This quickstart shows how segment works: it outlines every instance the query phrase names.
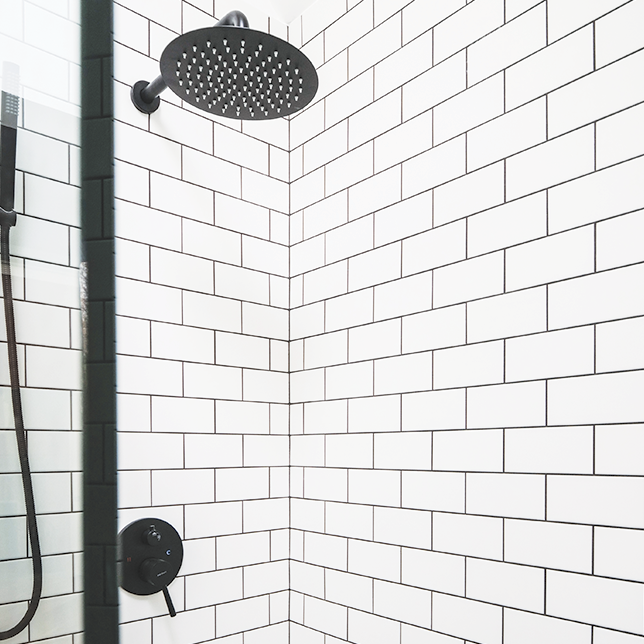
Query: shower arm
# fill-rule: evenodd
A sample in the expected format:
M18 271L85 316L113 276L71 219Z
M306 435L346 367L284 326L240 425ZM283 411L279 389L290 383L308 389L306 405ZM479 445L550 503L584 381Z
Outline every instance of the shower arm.
M146 81L139 81L133 85L131 92L132 101L139 111L149 114L157 110L160 102L159 96L167 87L162 75L160 75L149 83ZM217 22L215 26L229 26L245 28L249 28L249 22L245 14L237 10L233 10L227 14Z

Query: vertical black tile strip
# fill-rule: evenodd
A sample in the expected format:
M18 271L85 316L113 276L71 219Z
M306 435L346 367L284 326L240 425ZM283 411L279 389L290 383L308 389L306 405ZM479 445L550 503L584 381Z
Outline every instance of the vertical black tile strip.
M118 600L116 571L117 507L116 468L116 376L115 351L114 190L113 105L112 0L83 0L81 4L82 105L81 150L82 218L82 253L85 278L83 298L84 334L84 511L83 515L84 563L84 605L85 641L94 644L118 644Z

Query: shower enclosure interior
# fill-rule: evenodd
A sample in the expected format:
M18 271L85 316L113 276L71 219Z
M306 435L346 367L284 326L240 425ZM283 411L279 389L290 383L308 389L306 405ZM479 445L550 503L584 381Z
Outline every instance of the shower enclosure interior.
M35 3L13 0L0 3L0 62L14 64L19 74L19 115L17 145L16 197L17 225L12 229L11 252L20 380L43 561L43 592L41 602L29 626L9 642L26 642L66 636L65 642L77 642L82 632L82 371L81 360L82 340L80 272L80 1ZM15 441L4 324L3 320L0 361L0 632L15 626L25 614L32 589L32 567L20 470Z

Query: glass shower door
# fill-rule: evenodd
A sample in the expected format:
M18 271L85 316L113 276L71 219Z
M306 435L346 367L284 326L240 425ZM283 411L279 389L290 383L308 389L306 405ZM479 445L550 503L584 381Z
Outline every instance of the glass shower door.
M32 621L8 642L54 641L58 644L79 644L82 640L82 348L80 279L80 0L1 0L0 5L0 64L2 88L18 98L15 191L16 226L10 229L10 250L19 379L42 559L42 596ZM0 634L14 628L26 613L34 582L24 491L15 433L4 313L0 322Z

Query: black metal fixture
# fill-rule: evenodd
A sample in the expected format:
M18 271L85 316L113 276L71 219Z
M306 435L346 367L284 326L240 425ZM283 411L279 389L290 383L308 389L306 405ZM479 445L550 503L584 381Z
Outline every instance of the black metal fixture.
M161 75L151 82L140 80L131 89L132 100L137 109L148 114L157 110L160 103L159 94L168 87L183 100L196 107L217 115L242 120L262 120L279 118L295 113L307 105L315 96L318 86L317 72L309 59L293 45L273 35L250 29L246 16L241 11L231 11L213 27L200 29L181 35L167 45L161 56L160 65Z
M118 561L119 583L124 590L137 595L148 595L163 592L170 616L175 618L176 612L168 590L169 585L176 577L183 561L183 548L181 538L172 525L160 519L146 518L135 521L124 528L119 534L119 552Z
M5 62L3 66L3 90L1 94L0 160L0 252L2 272L2 290L3 294L11 391L16 436L26 511L26 518L33 569L32 594L25 614L16 625L9 629L0 631L0 640L12 639L26 628L33 618L38 607L42 595L43 577L43 570L32 481L28 456L27 438L24 425L19 378L15 321L13 303L9 236L11 227L17 224L17 216L14 208L18 119L20 101L18 96L19 84L19 70L16 64Z

